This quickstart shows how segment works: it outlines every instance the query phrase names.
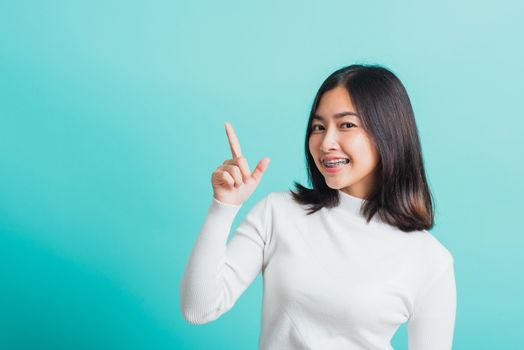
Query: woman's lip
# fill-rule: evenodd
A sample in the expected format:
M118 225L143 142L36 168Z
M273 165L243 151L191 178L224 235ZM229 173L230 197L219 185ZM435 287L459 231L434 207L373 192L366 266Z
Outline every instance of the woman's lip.
M333 168L329 168L324 165L324 163L322 163L323 168L329 173L336 173L340 171L346 166L351 162L347 163L342 166L338 166Z
M329 160L344 159L349 159L346 157L323 157L325 158L321 158L320 161L323 162L324 160L328 160L329 162Z

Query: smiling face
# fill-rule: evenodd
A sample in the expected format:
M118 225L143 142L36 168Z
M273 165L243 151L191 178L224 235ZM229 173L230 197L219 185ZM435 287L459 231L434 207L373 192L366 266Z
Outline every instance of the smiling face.
M324 176L327 186L333 189L339 189L348 194L360 198L367 198L373 189L376 178L376 169L379 158L377 151L368 134L364 129L362 123L347 91L344 87L338 86L323 93L310 126L312 130L309 140L309 150L320 173ZM325 164L325 159L345 159L345 163L339 162L332 164Z

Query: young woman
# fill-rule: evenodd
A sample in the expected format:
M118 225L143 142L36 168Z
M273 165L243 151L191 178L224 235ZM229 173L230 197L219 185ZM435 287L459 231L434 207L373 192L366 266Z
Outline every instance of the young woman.
M263 273L264 293L259 349L392 349L390 341L400 324L407 322L409 350L446 350L452 348L456 308L456 291L453 255L427 230L433 227L433 205L425 174L417 128L409 98L401 82L390 70L376 65L352 65L333 72L321 86L314 100L307 126L305 147L310 189L295 182L296 191L271 193L255 204L227 242L230 229L237 212L259 183L269 163L269 158L263 158L251 173L232 127L225 125L233 157L220 165L212 175L213 198L206 218L192 251L180 286L181 306L185 320L195 325L215 320L230 309L259 273Z

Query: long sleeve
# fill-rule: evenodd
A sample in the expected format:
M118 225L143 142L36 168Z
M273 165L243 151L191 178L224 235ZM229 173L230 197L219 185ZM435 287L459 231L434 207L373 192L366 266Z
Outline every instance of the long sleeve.
M192 324L202 324L210 322L216 319L233 307L238 298L253 281L262 269L265 244L267 238L268 202L269 195L254 205L235 231L228 243L227 239L234 219L241 205L234 205L223 203L213 198L203 225L194 245L186 266L180 285L180 305L185 320Z
M408 323L408 346L409 350L447 350L452 348L456 311L456 285L454 271L454 264L452 259L445 269L436 277L434 281L415 298L415 302L414 311L411 316Z

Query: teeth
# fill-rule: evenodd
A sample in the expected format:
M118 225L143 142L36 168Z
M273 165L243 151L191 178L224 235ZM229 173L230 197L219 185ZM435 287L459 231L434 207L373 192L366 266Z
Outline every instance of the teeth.
M346 159L341 158L341 159L328 160L324 160L324 163L331 163L340 162L344 162L344 163L349 161L350 160Z
M349 159L338 159L334 160L328 160L330 161L324 160L323 163L327 166L331 166L336 165L349 163Z

